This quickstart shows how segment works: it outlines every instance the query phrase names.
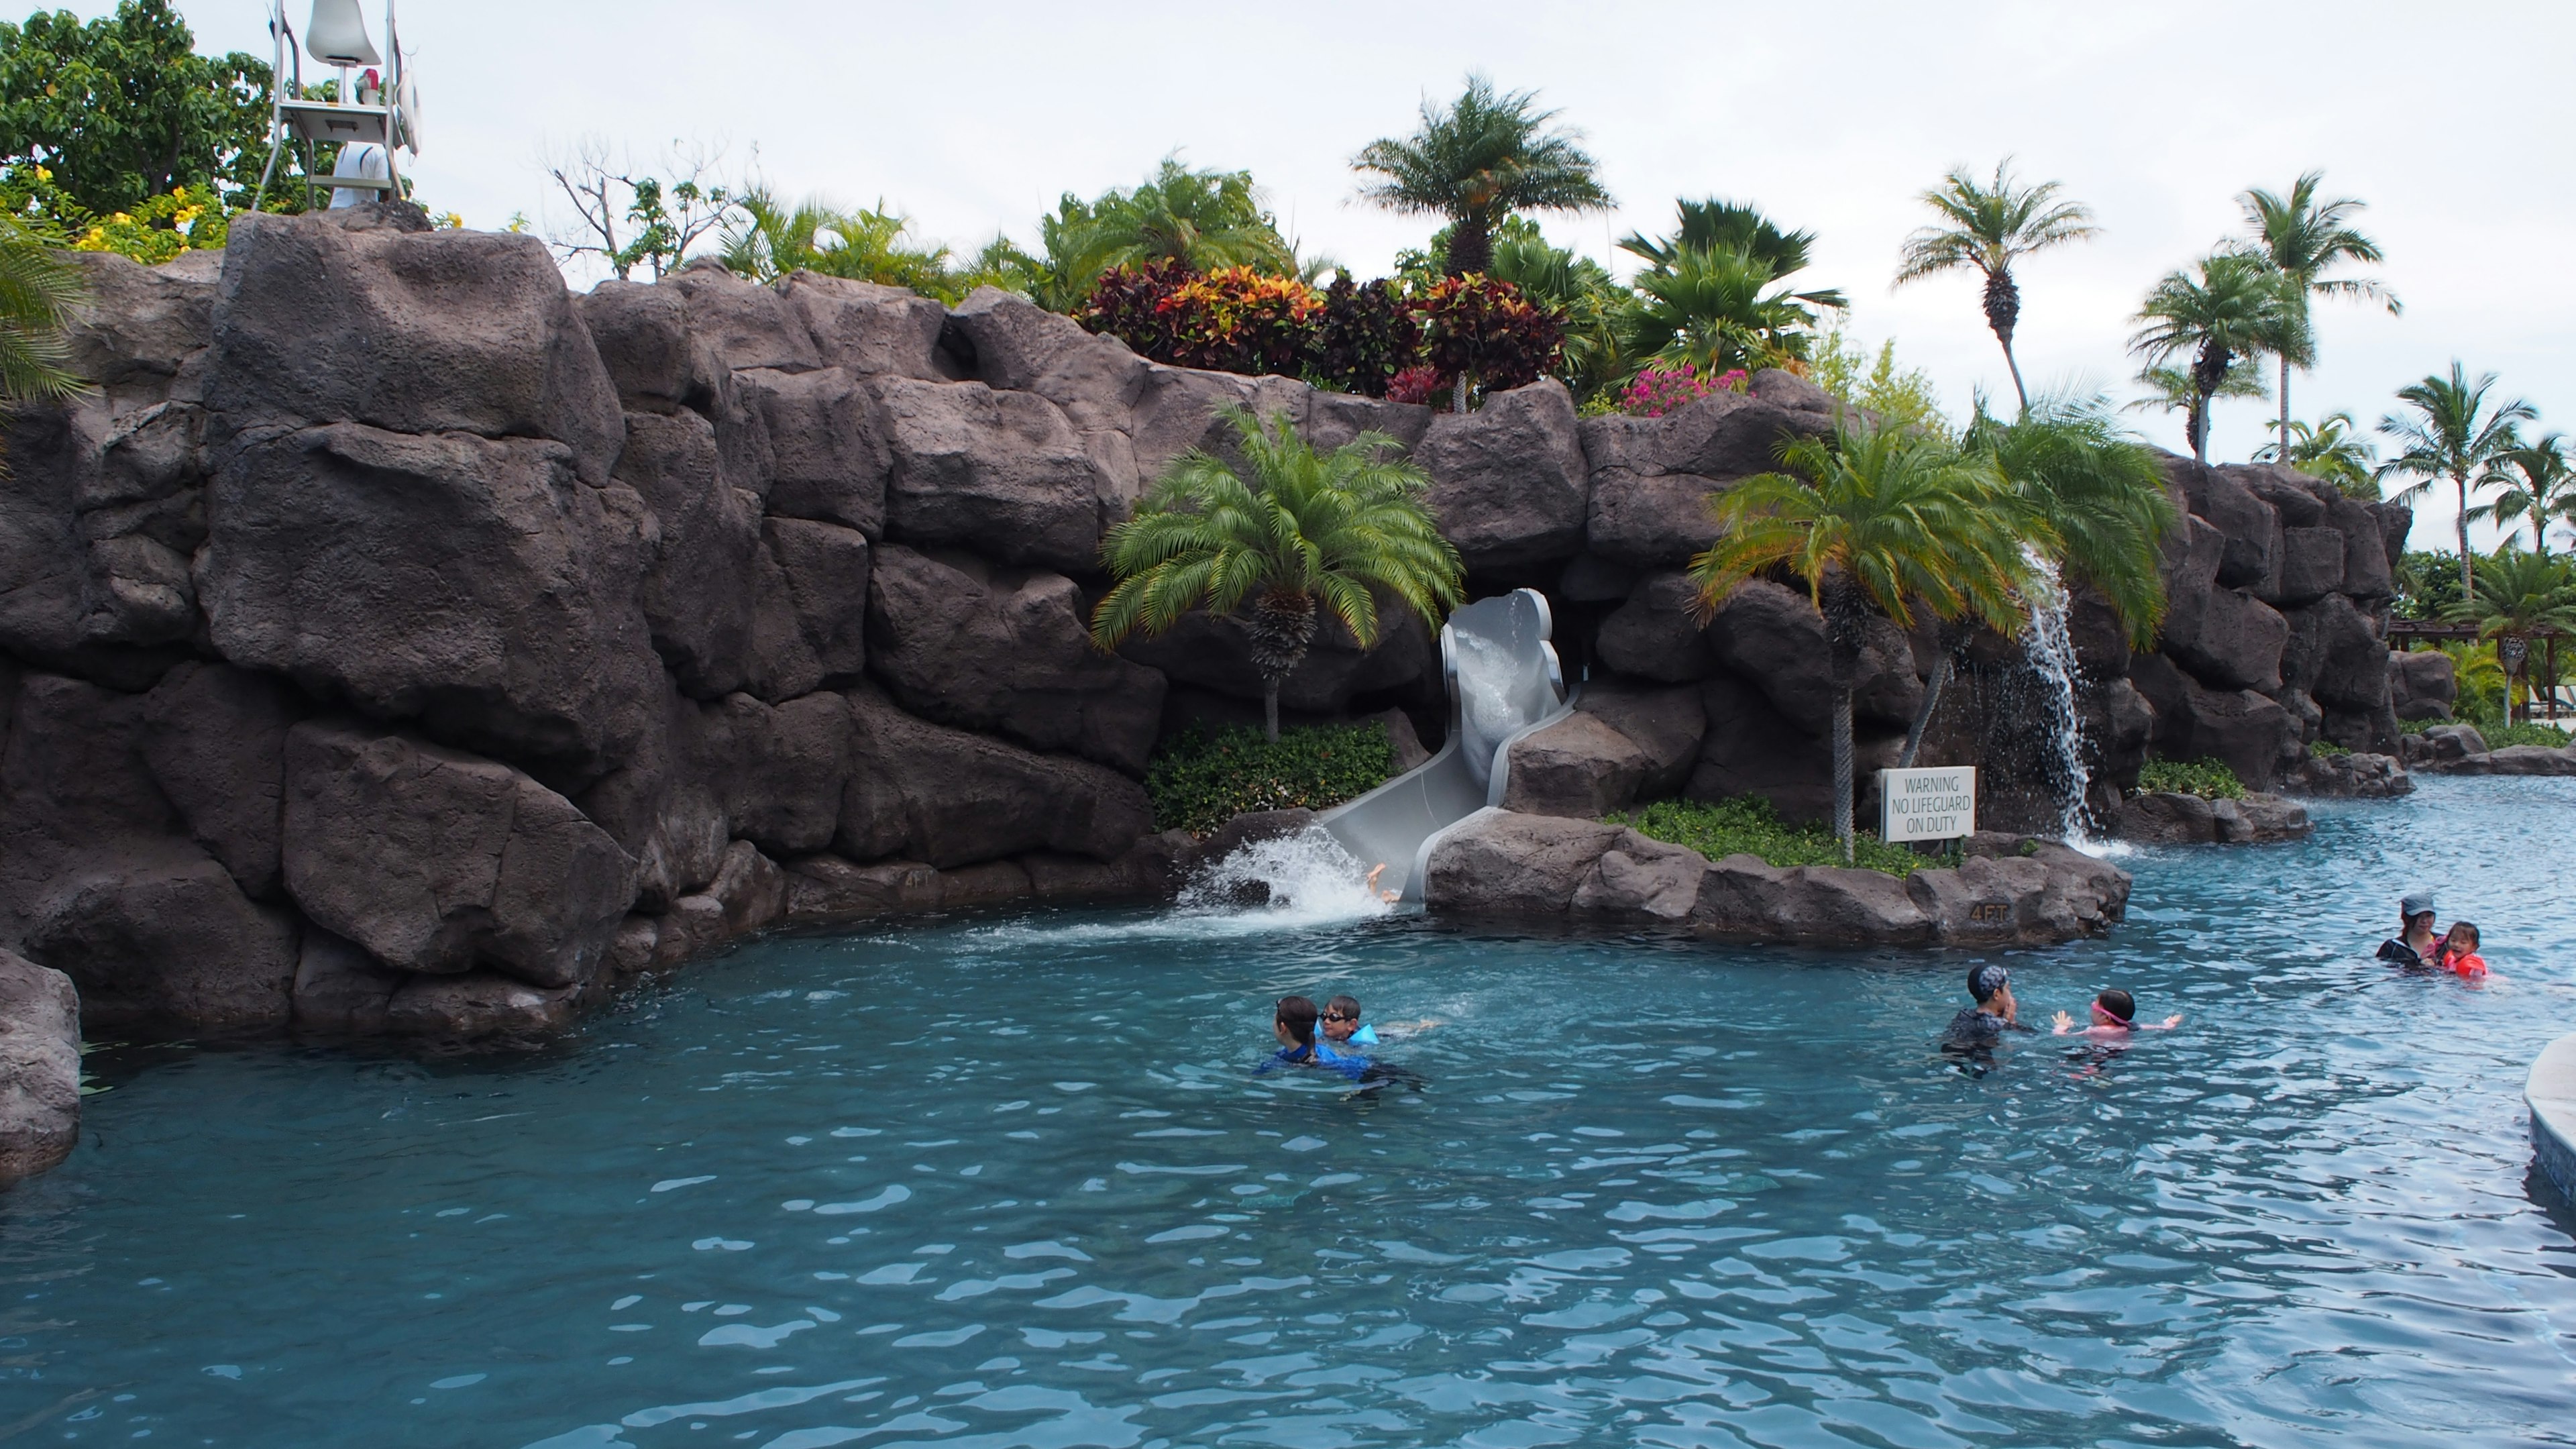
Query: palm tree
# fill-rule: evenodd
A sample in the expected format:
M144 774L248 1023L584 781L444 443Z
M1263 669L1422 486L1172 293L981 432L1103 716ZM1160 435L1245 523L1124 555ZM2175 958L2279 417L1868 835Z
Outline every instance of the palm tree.
M2210 399L2220 394L2235 361L2278 350L2303 358L2307 353L2280 279L2262 260L2241 253L2220 253L2197 263L2197 276L2187 270L2170 273L2150 291L2135 319L2143 324L2129 344L2151 367L2190 354L2187 425L2196 461L2206 465Z
M2280 463L2317 478L2334 483L2346 496L2371 502L2379 499L2379 486L2372 472L2377 463L2375 446L2359 436L2357 423L2349 412L2339 411L2327 414L2315 424L2295 420L2289 424L2289 445L2268 444L2254 453L2255 460Z
M1113 190L1088 204L1069 194L1061 198L1057 213L1041 220L1041 242L1057 295L1047 299L1071 308L1086 296L1102 274L1120 267L1172 262L1199 272L1249 264L1271 274L1298 274L1299 261L1262 203L1249 171L1192 170L1175 155L1162 159L1153 178L1130 191Z
M2171 365L2151 365L2141 370L2134 380L2148 390L2147 394L2123 404L2123 411L2151 411L2184 415L2187 421L2198 395L2190 369ZM2247 369L2231 369L2212 397L2268 399L2269 393L2259 374Z
M73 308L85 296L79 272L57 258L47 245L16 222L0 217L0 404L28 401L61 402L83 390L84 384L68 370L69 353L61 332Z
M2447 622L2477 624L2482 639L2497 641L2499 659L2513 666L2510 673L2528 681L2528 639L2542 633L2576 634L2576 567L2564 558L2507 547L2473 561L2478 590L2444 612ZM2515 647L2508 656L2506 640L2514 641Z
M2441 478L2453 481L2458 496L2457 539L2464 601L2474 600L2476 590L2468 539L2470 497L2473 481L2482 484L2491 468L2520 441L2515 425L2538 418L2537 409L2519 399L2489 407L2487 397L2499 379L2489 372L2472 383L2456 358L2447 379L2434 374L2398 391L2397 398L2414 409L2414 416L2384 415L2377 428L2401 451L2374 469L2375 478L2412 477L2418 480L2390 494L2389 502L2410 503Z
M1805 583L1826 624L1829 676L1835 686L1831 723L1835 784L1835 823L1848 862L1853 852L1852 702L1864 625L1871 608L1908 627L1918 607L1942 620L1972 615L2010 633L2020 628L2028 569L2016 508L2004 481L1986 460L1964 454L1946 438L1900 427L1860 432L1840 427L1829 441L1802 437L1782 444L1783 471L1759 474L1708 500L1721 531L1717 542L1693 560L1690 571L1704 616L1749 578L1766 569L1783 567Z
M1818 313L1785 286L1772 287L1776 278L1769 263L1724 246L1682 248L1666 263L1639 273L1633 283L1639 298L1625 316L1624 350L1633 360L1653 359L1674 368L1688 363L1706 377L1737 367L1755 368L1804 357Z
M2303 326L2310 297L2366 298L2383 302L2391 316L2401 314L2402 303L2374 279L2328 279L2323 274L2343 262L2381 263L2384 259L2378 243L2346 222L2367 204L2346 197L2320 202L2315 198L2323 172L2310 171L2297 178L2286 197L2252 188L2240 196L2254 249L2292 284L2290 298ZM2279 448L2290 448L2290 355L2279 354Z
M2011 423L1992 417L1980 398L1962 444L1965 453L1985 460L2008 485L2028 549L2054 566L2065 584L2089 584L2110 602L2139 650L2152 647L2167 608L2161 569L2161 543L2177 520L2162 474L2148 450L2114 421L2106 400L2045 397ZM1966 633L1961 620L1941 623L1941 646L1898 767L1912 766Z
M2468 510L2469 519L2507 524L2526 515L2531 521L2534 553L2547 554L2545 528L2553 521L2576 521L2576 475L2563 434L2552 432L2531 443L2519 442L2502 452L2481 476L2480 483L2500 490L2493 502Z
M1420 128L1410 138L1384 138L1368 144L1353 161L1353 170L1386 178L1361 188L1361 197L1402 213L1442 215L1455 224L1447 249L1448 276L1483 274L1489 265L1491 229L1505 216L1524 210L1588 211L1608 208L1613 200L1596 179L1594 159L1579 147L1580 132L1548 126L1559 113L1535 109L1536 92L1498 92L1486 77L1470 74L1461 97L1444 110L1424 100Z
M2011 344L2020 310L2019 289L2010 269L2016 260L2052 246L2089 237L2100 231L2086 206L2059 199L2060 183L2020 184L2011 174L2009 157L1998 163L1992 181L1982 184L1962 166L1948 173L1942 186L1922 193L1921 198L1945 223L1916 230L1903 244L1895 285L1970 267L1985 276L1984 307L1989 326L2002 346L2020 403L2026 409L2030 403Z
M1113 527L1102 542L1102 556L1116 583L1093 612L1091 637L1106 650L1136 631L1160 634L1196 607L1222 617L1254 600L1248 619L1254 662L1263 680L1268 737L1277 740L1280 684L1301 664L1316 631L1318 606L1332 614L1364 649L1379 636L1376 590L1385 591L1432 625L1462 598L1463 568L1458 553L1439 533L1426 500L1430 479L1417 465L1397 459L1402 444L1372 430L1325 454L1298 436L1285 411L1267 421L1231 404L1219 414L1232 425L1248 474L1196 447L1172 461L1130 519Z
M1784 231L1752 205L1714 199L1677 202L1678 226L1672 237L1652 240L1634 232L1618 243L1620 248L1645 260L1651 268L1668 270L1677 266L1688 251L1728 250L1769 266L1773 279L1785 279L1809 265L1815 234L1807 231ZM1837 288L1793 294L1812 305L1841 310L1848 309L1847 299Z
M953 301L949 250L945 245L909 245L910 218L884 208L843 210L817 197L789 207L761 187L745 192L737 204L744 217L725 231L719 256L730 271L766 281L801 270L908 289Z

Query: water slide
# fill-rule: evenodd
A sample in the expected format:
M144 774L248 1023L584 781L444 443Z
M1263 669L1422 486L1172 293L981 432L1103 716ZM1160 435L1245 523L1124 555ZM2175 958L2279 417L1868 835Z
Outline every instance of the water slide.
M1447 741L1426 763L1319 817L1317 824L1364 865L1386 864L1380 887L1398 891L1404 901L1419 902L1429 854L1443 833L1483 807L1500 805L1507 789L1508 751L1522 737L1553 724L1571 712L1560 663L1551 642L1552 616L1544 596L1527 588L1456 609L1440 632L1441 660L1451 708Z

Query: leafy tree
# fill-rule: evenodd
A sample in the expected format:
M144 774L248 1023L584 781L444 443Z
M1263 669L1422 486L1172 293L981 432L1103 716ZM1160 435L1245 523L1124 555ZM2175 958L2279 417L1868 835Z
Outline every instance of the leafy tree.
M2256 451L2255 460L2280 463L2317 478L2334 483L2347 497L2376 502L2381 491L2373 472L2377 462L2375 446L2359 436L2357 424L2350 413L2337 410L2313 424L2293 420L2289 425L2287 448L2276 442Z
M2328 278L2325 273L2346 262L2380 263L2384 258L2378 244L2347 221L2366 204L2353 198L2316 199L2323 172L2309 171L2296 179L2286 197L2254 188L2240 195L2253 249L2291 283L2287 296L2300 331L2307 330L2307 307L2312 296L2380 300L2393 317L2403 311L2401 302L2374 279ZM2279 353L2279 413L2277 446L2285 451L2291 446L2290 379L2294 358L2286 351Z
M1882 425L1922 428L1946 434L1952 430L1940 408L1935 383L1925 370L1898 368L1892 339L1883 341L1873 360L1851 341L1839 323L1818 339L1810 358L1810 379L1839 401L1877 415Z
M2468 510L2471 519L2509 524L2522 517L2530 519L2534 553L2547 554L2545 529L2551 522L2576 522L2576 467L2572 467L2567 443L2562 434L2551 432L2532 442L2519 441L2503 451L2481 476L2480 483L2499 490L2493 502Z
M2520 444L2516 424L2537 418L2537 410L2521 399L2489 405L2488 396L2499 379L2490 372L2471 382L2456 358L2447 377L2431 375L2398 391L2397 398L2412 409L2412 415L2385 414L2377 428L2400 451L2374 469L2375 478L2410 477L2417 480L2389 495L2392 502L2411 503L2442 478L2453 482L2457 495L2457 547L2462 599L2474 599L2476 591L2468 539L2470 496L2473 486L2481 486L2508 451Z
M1779 567L1802 580L1825 620L1833 698L1831 725L1835 783L1834 825L1848 863L1853 852L1852 700L1866 618L1873 608L1906 627L1920 608L1938 620L1973 615L2008 633L2020 629L2028 570L2016 503L1988 459L1964 453L1947 438L1897 428L1838 430L1831 440L1797 439L1781 447L1782 471L1759 474L1711 497L1709 506L1721 529L1717 542L1693 560L1690 571L1704 613L1713 611L1749 577Z
M2203 259L2196 270L2170 272L2148 295L2135 319L2142 324L2129 346L2152 367L2189 354L2187 422L2195 459L2206 465L2210 400L2220 393L2235 362L2277 351L2304 358L2306 350L2282 280L2262 260L2244 254L2224 253Z
M664 160L669 179L639 171L631 159L613 157L605 140L589 137L546 163L549 178L575 210L576 224L549 234L549 242L562 261L594 255L619 279L627 279L639 267L647 267L656 281L677 267L698 242L742 220L737 192L714 178L723 158L722 147L675 145Z
M1112 190L1088 203L1069 193L1062 197L1056 213L1040 220L1043 280L1035 299L1054 310L1069 311L1083 301L1103 274L1122 267L1174 264L1200 273L1247 265L1271 274L1298 275L1298 260L1261 203L1250 173L1190 169L1172 155L1161 162L1153 178L1131 190Z
M1361 197L1401 213L1442 215L1455 225L1446 252L1449 277L1486 274L1491 263L1491 232L1506 216L1526 210L1592 211L1610 207L1612 199L1595 177L1596 162L1578 145L1580 133L1550 126L1558 112L1537 110L1535 91L1498 92L1486 77L1469 75L1463 95L1445 109L1423 102L1420 127L1411 137L1381 139L1366 146L1353 161L1353 170L1386 178L1362 187Z
M2061 184L2053 181L2024 185L2011 174L2009 157L1998 163L1991 181L1981 183L1963 167L1953 168L1941 186L1922 193L1921 200L1942 219L1939 224L1918 229L1903 242L1896 285L1970 267L1985 276L1984 307L1989 326L2002 346L2020 403L2026 409L2030 403L2011 344L2020 311L2020 292L2011 270L2015 261L2041 250L2098 234L2090 210L2080 204L2059 199Z
M2391 613L2398 619L2425 622L2438 621L2449 608L2463 600L2456 560L2447 553L2411 550L2404 552L2392 572L2394 597Z
M2576 565L2565 558L2508 547L2472 561L2477 582L2474 593L2444 611L2445 621L2477 625L2482 640L2519 642L2527 666L2529 640L2542 633L2576 634ZM2511 672L2528 683L2526 669L2517 666Z
M270 66L246 53L198 56L191 31L166 0L122 0L113 14L84 23L69 11L32 13L22 26L0 22L0 170L42 165L69 200L85 213L103 216L129 212L182 186L219 198L228 208L246 205L269 154Z
M1375 643L1380 628L1376 592L1382 590L1434 626L1462 598L1463 568L1455 548L1440 535L1426 500L1430 481L1418 466L1397 457L1402 445L1372 430L1325 454L1298 436L1284 411L1267 421L1231 405L1220 414L1232 425L1245 470L1196 447L1173 460L1130 519L1113 527L1102 542L1102 556L1116 582L1092 614L1091 637L1106 650L1137 631L1163 633L1196 607L1221 616L1253 603L1246 621L1264 690L1268 738L1277 741L1279 687L1303 660L1317 629L1319 608L1332 614L1364 648Z
M29 401L61 401L79 391L83 385L68 369L68 350L61 333L71 308L83 297L79 275L55 256L45 241L11 220L0 219L0 405Z

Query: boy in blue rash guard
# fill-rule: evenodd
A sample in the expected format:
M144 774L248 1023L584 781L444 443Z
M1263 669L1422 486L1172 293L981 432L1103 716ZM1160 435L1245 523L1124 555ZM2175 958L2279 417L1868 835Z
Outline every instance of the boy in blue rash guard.
M1378 1045L1379 1039L1373 1028L1361 1023L1361 1007L1355 998L1345 994L1333 996L1325 1005L1320 1020L1321 1037L1316 1048L1319 1058L1328 1063L1347 1061L1367 1062L1368 1054L1355 1049Z
M1282 1047L1256 1069L1256 1076L1289 1066L1321 1066L1356 1083L1372 1068L1365 1057L1350 1055L1329 1056L1316 1031L1319 1013L1311 999L1301 996L1288 996L1279 1000L1274 1017L1274 1033Z

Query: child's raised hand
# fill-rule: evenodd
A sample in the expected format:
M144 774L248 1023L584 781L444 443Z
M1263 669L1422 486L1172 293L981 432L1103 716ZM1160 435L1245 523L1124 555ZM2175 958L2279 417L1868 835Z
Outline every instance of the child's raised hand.
M2053 1025L2055 1034L2066 1034L2073 1028L2073 1022L2070 1014L2060 1009L2054 1014Z
M2162 1025L2164 1029L2172 1029L2176 1027L2183 1021L2184 1017L2180 1012L2166 1018Z

